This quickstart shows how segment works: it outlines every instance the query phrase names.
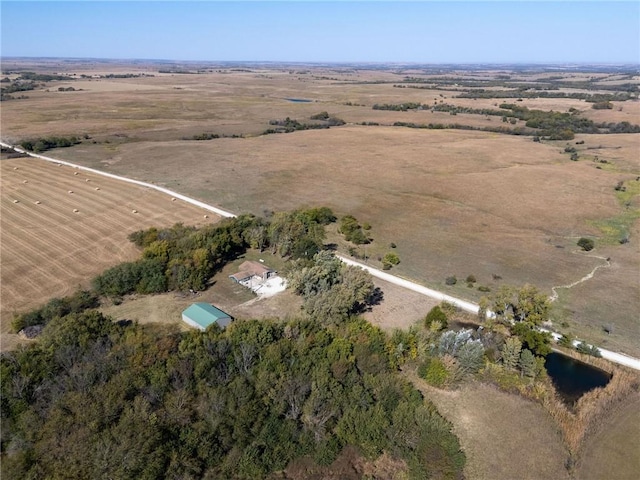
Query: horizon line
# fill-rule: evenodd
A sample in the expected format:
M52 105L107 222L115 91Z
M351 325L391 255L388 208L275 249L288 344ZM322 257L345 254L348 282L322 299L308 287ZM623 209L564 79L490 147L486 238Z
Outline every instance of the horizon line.
M46 60L59 59L63 60L106 61L119 61L126 62L139 61L185 63L234 63L257 64L307 64L316 65L331 64L335 65L346 64L391 65L533 65L546 66L569 65L592 66L600 65L621 66L640 66L640 61L600 61L596 60L586 61L574 61L570 60L558 61L498 61L494 60L480 61L430 61L366 60L208 60L202 59L194 60L163 58L129 57L131 58L68 56L50 56L0 55L0 61L7 59L29 59L36 60L41 59Z

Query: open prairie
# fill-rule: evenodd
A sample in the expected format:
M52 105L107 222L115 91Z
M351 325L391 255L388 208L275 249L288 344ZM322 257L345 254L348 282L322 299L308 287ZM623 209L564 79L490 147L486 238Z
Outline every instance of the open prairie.
M251 212L256 214L313 205L329 205L338 215L351 214L372 225L373 244L358 249L375 265L393 241L401 260L394 273L475 301L481 297L478 285L494 290L501 284L534 283L550 295L552 287L573 284L610 259L610 265L597 270L593 278L568 289L561 289L554 313L555 326L616 350L640 356L640 292L637 226L640 161L638 154L640 134L577 134L574 140L532 142L532 136L470 130L404 128L394 123L455 123L470 128L526 128L523 120L507 123L498 115L418 109L399 111L372 109L373 105L415 103L474 109L498 109L500 104L518 102L519 106L547 111L572 112L595 121L640 123L640 103L636 100L613 102L612 109L596 110L582 98L462 98L460 94L479 91L476 82L493 81L483 92L506 88L499 79L510 73L510 81L524 83L557 81L564 92L581 94L588 79L599 93L622 79L638 83L638 78L599 72L506 72L502 70L441 72L404 68L371 69L354 67L186 65L161 71L157 65L66 64L51 62L39 66L15 64L3 67L16 72L29 68L72 75L69 81L51 82L25 94L30 98L2 102L2 139L13 142L51 134L89 136L76 146L50 151L48 155L165 186L238 213ZM262 136L272 120L295 119L303 123L322 110L347 122L345 126ZM596 239L596 250L579 253L575 243L582 235ZM193 135L243 136L194 142ZM107 73L149 75L126 78L96 78ZM454 274L460 280L456 286L445 286L444 279ZM472 273L479 281L470 288L462 280ZM574 162L564 148L574 148L580 157ZM328 238L342 246L338 235L331 231ZM603 332L603 325L614 325L611 335ZM613 189L622 180L626 193ZM617 243L625 235L629 243ZM76 91L57 91L72 86Z
M135 259L140 255L137 249L126 237L133 231L160 225L170 226L178 222L197 225L218 220L215 215L151 189L144 188L69 167L31 158L0 159L1 240L0 247L1 267L0 331L2 335L2 350L15 343L17 335L9 334L12 315L40 305L52 297L69 295L79 287L87 287L92 277L118 263Z

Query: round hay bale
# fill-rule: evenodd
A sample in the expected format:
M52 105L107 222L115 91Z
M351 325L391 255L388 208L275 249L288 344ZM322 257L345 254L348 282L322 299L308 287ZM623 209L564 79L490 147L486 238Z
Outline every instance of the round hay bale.
M95 187L96 192L97 191L101 189L99 187Z
M71 190L68 191L69 194L73 194L74 192Z
M27 184L29 182L27 180L23 180L23 184Z
M74 172L74 175L77 175L75 176L79 175L79 172Z
M172 197L171 201L176 201L176 198L174 197Z
M208 215L205 214L204 217L206 220L208 217Z
M15 204L19 203L19 201L17 200L13 200L14 205Z
M15 170L16 170L20 169L17 167L12 168Z
M90 182L90 179L85 179L85 182Z
M74 214L75 213L79 213L79 210L77 209L73 209Z
M138 211L134 209L133 208L132 213L134 213L134 214L138 213Z
M38 201L33 202L37 205L40 205L41 203L42 202L38 200Z

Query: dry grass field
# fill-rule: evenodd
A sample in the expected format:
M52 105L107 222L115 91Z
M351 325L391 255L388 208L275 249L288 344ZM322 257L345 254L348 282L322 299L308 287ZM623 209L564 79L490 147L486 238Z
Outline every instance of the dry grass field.
M496 289L495 274L508 284L534 283L550 293L551 286L568 284L584 276L603 261L576 251L575 243L580 236L602 236L594 222L614 219L624 212L612 189L620 179L635 181L634 163L619 157L630 155L637 136L623 135L604 137L611 142L619 141L620 148L607 148L600 139L586 138L583 155L596 155L611 162L604 170L591 160L571 163L560 144L536 144L525 138L481 132L416 130L388 127L347 126L334 129L240 139L220 139L208 142L138 142L119 145L108 160L83 163L181 190L234 211L261 214L266 210L284 210L306 205L328 205L340 214L350 213L372 224L374 241L367 254L374 259L385 253L388 243L395 242L402 262L395 272L442 289L447 275L476 275L480 284ZM596 254L614 259L607 281L599 281L596 296L572 296L559 312L559 319L578 327L589 324L590 331L583 333L632 353L639 353L637 339L627 335L638 328L636 312L640 309L637 278L637 237L632 236L629 245L603 245ZM82 145L55 153L82 163L83 158L101 158L91 152L105 147L101 145ZM620 326L620 330L604 338L599 310L607 313L607 321ZM450 293L477 300L481 293L462 285L450 289ZM175 168L175 158L180 158L180 170ZM579 288L592 288L587 282Z
M576 468L576 478L583 480L597 480L608 478L619 480L631 480L636 478L640 469L640 395L637 393L628 399L623 406L612 414L608 422L601 428L599 432L587 441L581 459Z
M467 459L465 470L466 478L477 480L513 479L548 480L570 479L565 463L569 454L563 443L562 436L552 420L542 407L518 396L502 392L491 386L480 384L467 384L455 391L445 391L431 387L415 375L407 373L408 377L453 425Z
M13 314L42 304L52 297L72 294L78 287L87 287L92 277L109 267L124 261L134 260L140 255L137 249L126 237L133 231L160 225L170 226L178 222L195 225L217 221L217 216L207 212L209 219L204 219L204 210L178 200L174 202L165 194L76 169L31 158L0 159L1 241L0 245L1 269L0 330L2 334L2 349L10 347L16 340L16 335L9 334L10 324Z

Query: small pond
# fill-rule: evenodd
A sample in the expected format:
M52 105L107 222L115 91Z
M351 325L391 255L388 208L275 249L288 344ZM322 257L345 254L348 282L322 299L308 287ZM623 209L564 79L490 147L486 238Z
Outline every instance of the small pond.
M291 102L302 103L309 103L313 101L309 99L290 98L286 98L284 99Z
M545 367L559 394L565 402L570 405L574 405L581 396L594 388L606 386L611 378L609 374L599 369L573 359L567 356L557 352L553 352L546 356Z

